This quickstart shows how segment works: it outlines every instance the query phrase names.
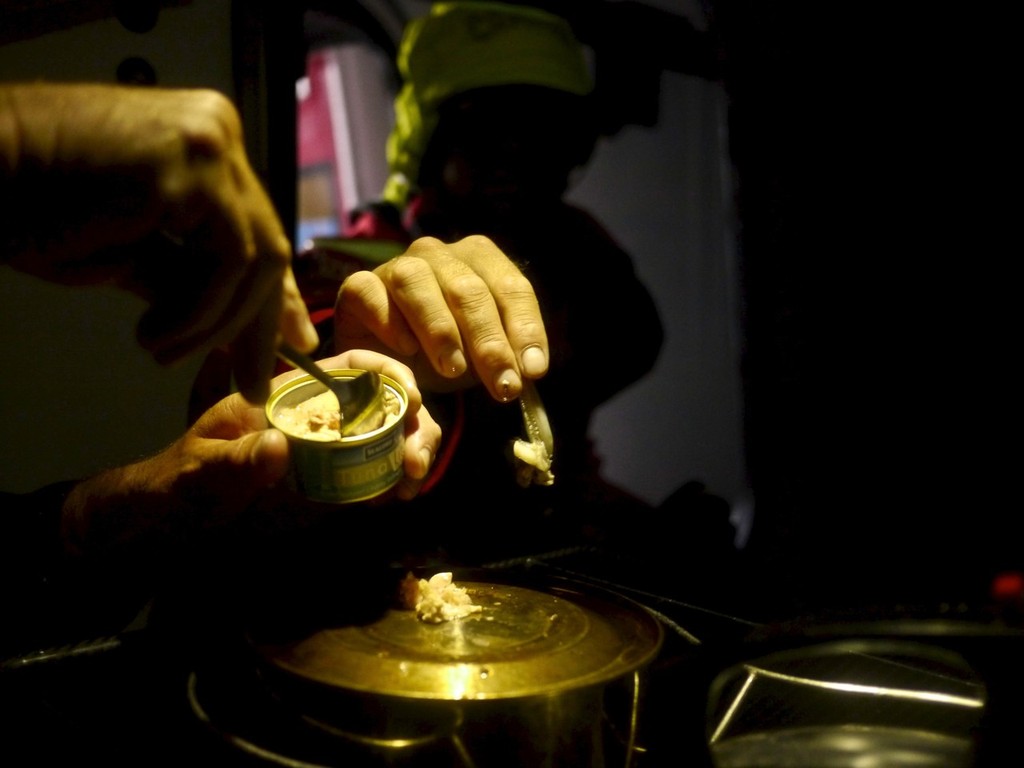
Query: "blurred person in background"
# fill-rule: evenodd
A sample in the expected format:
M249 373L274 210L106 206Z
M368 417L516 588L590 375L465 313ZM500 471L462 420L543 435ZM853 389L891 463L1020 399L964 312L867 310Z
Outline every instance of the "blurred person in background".
M631 257L591 214L565 200L575 173L588 162L599 138L592 79L583 47L565 19L536 8L499 3L455 2L434 5L430 13L407 24L397 58L403 84L395 102L395 127L386 146L390 175L380 201L355 212L345 236L405 242L428 235L447 241L475 234L487 235L518 265L537 291L550 343L550 372L536 383L554 435L553 485L521 485L508 454L511 441L525 431L518 406L473 387L451 394L452 382L430 377L416 357L376 331L374 319L361 316L363 272L347 278L339 290L333 324L334 350L368 347L394 354L415 370L432 409L445 427L447 448L419 503L424 509L419 536L458 559L480 560L577 542L592 529L584 515L647 508L645 503L604 480L588 431L594 410L651 371L661 349L663 330L654 301L635 271ZM375 271L386 283L396 261Z

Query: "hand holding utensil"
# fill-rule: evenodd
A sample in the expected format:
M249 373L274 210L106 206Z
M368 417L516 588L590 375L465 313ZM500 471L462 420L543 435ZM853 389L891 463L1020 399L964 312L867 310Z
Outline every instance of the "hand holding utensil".
M340 436L356 435L369 431L380 425L382 419L374 418L382 414L383 398L383 388L379 374L373 371L366 371L352 378L343 379L333 377L317 365L315 361L283 341L278 347L278 356L293 366L306 372L325 385L338 399L340 415Z

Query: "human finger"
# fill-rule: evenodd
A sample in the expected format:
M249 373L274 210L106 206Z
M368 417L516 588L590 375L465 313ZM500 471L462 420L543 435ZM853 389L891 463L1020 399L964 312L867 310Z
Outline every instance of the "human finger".
M183 441L197 458L196 462L201 470L199 483L233 488L236 496L239 488L263 489L282 479L288 470L289 451L286 437L278 430L270 428L263 408L253 405L237 393L224 398L201 415L189 431Z
M450 280L442 277L449 271L463 269L461 264L447 256L440 241L431 241L430 248L441 248L441 253L432 253L430 262L420 256L426 246L417 240L404 255L391 260L375 271L385 284L390 301L389 308L404 318L424 356L435 372L448 379L459 377L467 371L468 363L461 330L445 287Z
M291 258L290 245L274 212L243 157L237 155L226 162L192 163L189 190L168 205L165 227L185 246L181 267L192 271L184 277L195 281L193 290L185 295L192 301L179 303L179 313L166 316L159 338L151 340L149 346L154 355L163 362L177 359L204 345L214 346L231 340L260 313L267 298L278 290Z
M441 446L442 432L440 425L436 422L426 408L421 408L406 419L406 438L404 458L405 474L394 489L399 499L408 500L416 496L426 479Z
M393 305L386 283L377 273L366 271L358 271L345 278L336 296L333 320L335 343L339 350L358 348L375 349L379 351L388 350L400 356L411 357L419 351L419 342L402 313Z
M439 301L446 322L453 322L475 375L496 399L506 401L518 396L522 385L518 362L505 330L500 312L491 288L473 262L474 252L461 257L458 249L431 238L422 238L413 243L406 254L417 258L416 265L431 276L430 283L440 300L427 296L425 301ZM419 308L408 308L405 297L396 292L396 300L407 313L419 311L422 316L434 309L428 304ZM429 332L414 325L423 345ZM449 377L457 375L456 370L445 370ZM504 257L495 247L495 252Z
M276 365L276 351L282 339L306 353L318 345L317 333L310 319L290 267L286 267L284 273L276 280L270 275L272 281L254 319L235 336L229 345L234 375L239 391L251 402L259 404L264 403L270 392L270 379ZM263 287L255 287L256 296L263 291Z
M230 440L216 440L207 442L194 450L199 469L182 477L182 494L190 485L196 494L209 495L214 493L220 502L219 507L227 506L238 507L240 502L250 501L261 491L283 480L289 468L289 449L287 438L279 430L265 428L261 431L248 433Z
M147 340L150 351L162 362L173 361L208 342L212 345L231 337L257 313L270 278L281 275L290 258L290 249L282 229L245 156L239 119L234 109L217 98L202 114L201 129L190 130L187 150L172 155L158 181L158 197L161 202L160 228L170 239L183 245L181 267L187 271L183 277L194 281L191 291L174 303L179 312L165 310L157 335Z
M197 349L227 344L231 350L232 366L239 389L251 402L262 403L269 393L268 383L275 364L275 351L280 337L305 352L317 346L318 339L290 268L290 245L268 200L258 186L250 186L251 198L245 209L235 210L228 206L210 222L206 237L200 243L215 266L205 289L194 293L196 309L178 321L177 326L165 332L153 351L158 360L169 363ZM195 279L202 280L200 263Z
M483 236L469 236L450 245L451 251L458 258L471 266L474 272L481 277L487 286L500 315L502 328L515 356L523 377L536 380L546 374L549 363L549 346L541 309L533 286L517 265L506 256L490 239Z

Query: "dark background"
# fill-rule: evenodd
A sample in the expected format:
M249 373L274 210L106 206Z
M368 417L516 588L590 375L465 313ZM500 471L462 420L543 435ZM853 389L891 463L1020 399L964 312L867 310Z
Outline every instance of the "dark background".
M735 173L743 331L741 369L746 464L757 510L741 587L761 604L783 612L920 601L926 603L985 600L991 575L1023 564L1016 537L1016 447L1015 282L1010 264L1019 250L1010 224L1016 183L1008 140L1015 91L1008 88L1008 20L967 10L948 15L842 4L708 0L708 34L693 39L664 33L678 26L647 26L645 54L620 62L619 102L635 125L650 119L652 71L671 70L722 83L728 96L729 159ZM235 48L234 82L208 61L216 85L238 88L254 147L286 216L295 174L289 156L266 151L293 142L290 112L263 97L268 92L290 100L289 83L302 64L290 30L294 11L278 4L251 3L253 31L275 50ZM5 3L2 42L107 16L117 3ZM606 4L565 2L554 5L582 18L592 36L613 33L597 23ZM620 2L616 11L640 8L629 24L659 19L655 4ZM87 77L91 57L81 56L71 63ZM85 368L95 356L86 349L71 365ZM175 59L185 73L195 69L186 52ZM260 74L264 59L278 63Z
M833 4L715 2L713 6L725 53L732 156L738 170L746 310L745 392L748 458L759 511L750 546L769 589L793 595L810 608L985 600L992 573L1021 565L1014 483L1015 401L1010 383L1012 362L1008 237L999 178L1005 169L1003 68L998 65L1000 21L993 18L947 17L887 9L876 15Z

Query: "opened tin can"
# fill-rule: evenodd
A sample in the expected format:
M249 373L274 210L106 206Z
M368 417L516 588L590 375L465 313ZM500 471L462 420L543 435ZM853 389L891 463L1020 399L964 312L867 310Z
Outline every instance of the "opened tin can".
M291 488L311 500L341 504L362 501L378 496L393 487L403 477L404 435L404 419L408 406L408 394L398 382L382 374L381 381L385 389L385 396L392 404L391 412L381 427L367 433L328 440L303 437L284 427L279 417L284 411L325 392L327 388L311 376L306 375L290 380L273 392L266 404L266 413L269 423L285 432L290 445L291 465L287 480ZM354 378L363 371L347 369L331 369L326 372L334 378Z

